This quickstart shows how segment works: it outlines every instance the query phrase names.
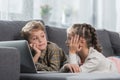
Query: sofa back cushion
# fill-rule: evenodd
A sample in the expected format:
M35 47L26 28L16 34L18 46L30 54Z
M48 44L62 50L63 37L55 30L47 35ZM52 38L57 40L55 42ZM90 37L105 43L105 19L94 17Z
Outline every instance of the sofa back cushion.
M13 40L22 39L20 35L20 32L22 28L27 22L28 21L0 21L0 41L4 41Z
M57 28L48 26L46 28L48 35L48 40L53 42L57 44L67 53L68 53L68 49L66 45L65 46L66 37L67 39L66 29L61 28ZM107 56L106 57L110 56L114 56L115 54L113 52L112 46L110 40L109 35L106 30L97 30L98 39L100 44L101 44L103 51L102 50L103 55Z
M20 33L23 26L25 26L25 24L29 21L0 21L0 41L4 41L15 40L19 40L24 39L21 37L21 33ZM42 23L44 24L43 20ZM40 21L41 21L41 20L40 19Z
M54 42L55 43L65 51L65 53L69 54L68 53L68 49L65 43L67 37L66 30L67 29L59 28L51 27L47 26L46 28L48 35L48 40Z
M4 41L15 40L19 40L23 38L20 36L20 32L22 28L28 21L0 21L0 41ZM115 34L113 33L107 34L109 33L105 30L97 30L97 32L98 38L100 43L103 48L103 54L106 56L111 56L116 55L113 52L113 47L117 54L120 52L120 48L119 50L120 47L116 47L119 46L120 46L119 44L116 43L118 43L120 39L116 39L118 38L118 35L114 35L117 37L112 36ZM68 52L68 48L66 46L65 42L67 37L66 30L66 29L52 27L50 26L51 27L46 26L48 40L54 42L60 46L67 54ZM111 42L110 40L111 38ZM111 44L112 42L112 46Z
M105 55L106 57L110 56L114 56L115 55L113 51L110 39L109 35L106 30L97 30L97 34L100 45L101 44L103 52L102 51L103 55Z
M117 32L107 31L109 35L112 46L113 49L115 54L119 56L120 56L120 36Z

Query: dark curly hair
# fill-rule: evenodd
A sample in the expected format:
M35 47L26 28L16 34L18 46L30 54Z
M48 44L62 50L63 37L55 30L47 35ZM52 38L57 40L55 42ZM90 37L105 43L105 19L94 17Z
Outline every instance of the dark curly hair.
M98 51L101 52L102 50L100 44L98 42L97 36L95 28L94 28L89 24L84 23L82 24L75 24L71 27L67 29L70 30L71 30L72 34L76 34L80 36L80 37L84 37L86 40L88 48L91 47L92 47Z

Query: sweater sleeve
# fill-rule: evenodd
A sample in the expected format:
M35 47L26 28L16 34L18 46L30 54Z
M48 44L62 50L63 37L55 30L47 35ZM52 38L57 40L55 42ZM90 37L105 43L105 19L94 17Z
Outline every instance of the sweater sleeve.
M84 64L80 66L80 70L82 70L79 72L89 72L87 73L91 72L94 72L96 70L98 70L96 69L100 66L98 65L102 62L96 57L91 57L93 58L88 58L84 63Z
M80 64L78 63L79 61L79 57L74 53L75 54L71 54L73 53L69 54L69 63L72 64Z

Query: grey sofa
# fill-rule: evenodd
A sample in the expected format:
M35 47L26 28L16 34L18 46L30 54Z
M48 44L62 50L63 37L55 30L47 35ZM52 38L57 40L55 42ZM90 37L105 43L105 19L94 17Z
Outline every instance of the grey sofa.
M118 74L100 74L82 73L78 74L72 73L59 73L43 74L39 74L35 73L31 74L27 73L20 73L19 68L17 71L16 68L12 68L14 69L10 72L12 73L9 75L2 74L2 77L9 77L9 80L12 80L13 77L11 76L10 75L16 73L17 74L19 75L15 76L14 76L16 80L19 78L19 79L24 80L75 80L92 79L90 80L96 79L100 80L102 79L106 79L111 80L109 79L116 80L120 80L120 75ZM120 38L118 33L106 30L102 29L104 30L97 30L97 33L99 41L103 49L103 55L107 56L105 57L112 56L120 56ZM5 41L18 40L22 40L22 37L20 35L21 28L29 21L0 21L0 41ZM57 28L53 26L46 26L47 39L50 41L54 42L60 46L65 52L67 55L68 53L68 49L65 44L66 36L66 29L61 28ZM11 55L11 54L7 49L4 49L5 52L9 54L7 55ZM18 65L18 63L16 60L15 66L18 67L20 63L20 61ZM0 49L0 54L4 53L2 52L4 51ZM1 80L1 73L2 73L0 70L0 80ZM12 60L8 57L7 56L8 60ZM2 65L4 65L0 62L0 66ZM14 55L14 57L16 56L18 55ZM15 52L13 53L16 53L16 49ZM13 67L11 66L10 66L8 67ZM18 72L13 72L16 71ZM11 50L13 50L12 48ZM0 60L1 61L2 59ZM108 77L109 76L111 77Z
M19 80L20 76L20 60L19 51L18 53L17 49L14 48L0 47L0 80Z

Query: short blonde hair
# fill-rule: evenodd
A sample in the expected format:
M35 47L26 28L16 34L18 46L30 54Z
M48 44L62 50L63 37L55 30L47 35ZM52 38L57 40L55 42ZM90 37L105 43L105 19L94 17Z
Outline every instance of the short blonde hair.
M30 36L30 32L34 30L41 30L45 32L45 28L43 24L41 23L43 22L37 21L31 21L29 22L23 27L21 31L21 35L24 39L28 40L29 36Z

